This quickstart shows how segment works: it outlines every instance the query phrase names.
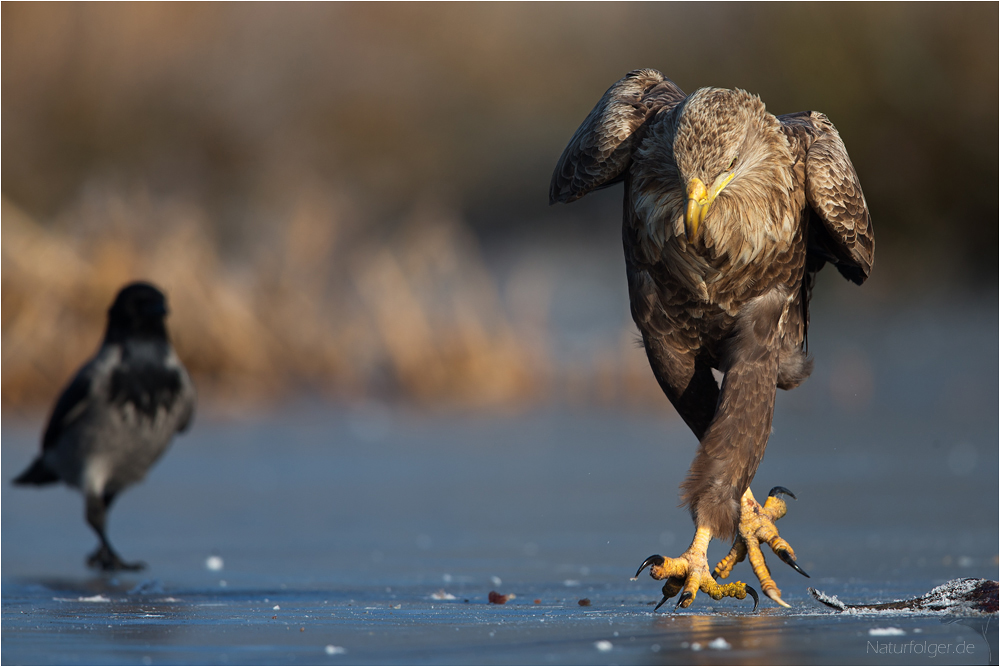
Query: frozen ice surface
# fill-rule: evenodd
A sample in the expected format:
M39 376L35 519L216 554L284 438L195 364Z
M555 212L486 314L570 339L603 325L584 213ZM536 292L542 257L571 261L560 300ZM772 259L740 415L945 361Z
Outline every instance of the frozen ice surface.
M878 617L838 612L811 599L808 584L849 605L920 597L953 578L996 577L998 533L997 360L996 303L979 318L958 311L923 313L878 324L878 313L850 320L814 312L809 347L817 362L813 377L793 392L779 392L772 439L752 487L759 498L778 484L797 493L777 527L813 579L807 580L771 557L772 575L793 609L780 609L764 597L756 614L744 601L698 597L689 609L652 611L663 585L645 576L628 579L651 552L676 557L694 534L690 517L678 504L678 492L697 442L663 400L663 415L584 408L550 408L513 415L433 414L393 408L372 418L378 429L352 425L352 410L328 405L291 409L249 422L220 422L203 415L141 483L117 500L108 530L122 557L148 562L145 573L95 574L83 565L96 540L83 520L80 495L60 486L34 490L0 484L3 657L4 664L315 664L616 664L707 662L782 664L905 664L914 656L869 655L870 628L891 626L930 644L971 645L975 651L948 654L948 664L983 664L996 637L997 621L910 612ZM848 353L867 357L873 380L870 406L838 405L830 394L834 367ZM29 422L2 419L2 470L20 471L36 453L45 414ZM516 597L503 606L488 604L494 576ZM208 554L225 554L225 587L205 563ZM756 584L747 562L737 565L732 578ZM723 557L730 545L712 542L709 560ZM707 650L719 637L732 647L726 651ZM453 601L432 599L444 584ZM346 656L326 654L326 646L347 648ZM613 651L596 650L599 641L613 641Z

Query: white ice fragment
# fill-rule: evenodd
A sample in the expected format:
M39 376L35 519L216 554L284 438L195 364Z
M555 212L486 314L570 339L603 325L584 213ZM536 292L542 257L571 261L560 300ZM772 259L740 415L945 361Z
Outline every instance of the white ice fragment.
M280 605L274 605L273 610L280 610Z
M327 645L325 648L325 653L328 655L342 655L347 653L347 651L344 647L332 645Z
M894 627L887 627L885 628L870 628L868 634L871 636L899 636L907 634L903 629Z
M56 601L79 602L110 602L110 599L104 596L98 594L90 597L81 596L77 598L52 598Z
M431 599L438 600L453 600L457 599L456 596L446 592L444 589L441 589L436 592L430 595Z
M731 644L722 637L718 637L707 644L708 649L721 650L728 650L732 648Z
M701 651L702 649L702 645L698 642L693 642L690 647L692 651Z
M564 580L563 585L567 587L575 587L580 585L580 581L579 580L571 579L568 579Z
M205 562L205 566L207 570L214 571L221 571L224 566L224 562L221 557L216 555L212 555L207 558Z
M605 652L610 652L613 648L613 644L609 641L605 640L601 640L594 643L598 651Z

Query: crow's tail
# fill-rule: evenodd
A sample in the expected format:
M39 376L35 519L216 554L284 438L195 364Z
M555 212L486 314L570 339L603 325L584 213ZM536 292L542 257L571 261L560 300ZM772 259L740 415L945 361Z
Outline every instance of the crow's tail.
M41 457L38 457L32 464L32 465L19 476L13 480L13 483L19 485L43 485L58 482L60 477L45 465Z

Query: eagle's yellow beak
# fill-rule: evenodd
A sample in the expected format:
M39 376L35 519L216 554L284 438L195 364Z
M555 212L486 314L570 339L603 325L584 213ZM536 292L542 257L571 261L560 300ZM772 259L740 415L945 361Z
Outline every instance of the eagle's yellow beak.
M687 205L685 217L685 229L688 242L692 242L696 236L701 223L711 202L708 191L701 179L695 177L688 183L687 192Z
M687 206L685 216L685 229L688 242L693 242L696 237L701 224L705 217L709 208L717 196L736 175L732 172L719 177L710 191L699 178L695 177L689 181L687 189Z

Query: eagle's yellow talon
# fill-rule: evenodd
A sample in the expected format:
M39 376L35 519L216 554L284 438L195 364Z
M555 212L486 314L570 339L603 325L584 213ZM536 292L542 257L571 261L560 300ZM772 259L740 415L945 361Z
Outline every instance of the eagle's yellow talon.
M663 597L653 610L657 611L666 601L681 593L680 597L675 608L686 609L692 605L699 591L703 591L715 600L720 600L725 597L733 597L743 601L749 594L754 600L754 611L760 599L755 590L741 582L730 583L720 585L713 577L708 568L706 548L710 539L710 531L706 528L698 528L692 546L683 554L676 558L667 558L657 555L651 556L643 562L636 574L637 577L646 567L650 567L650 576L655 579L665 580L662 590Z
M758 504L749 488L742 498L739 534L729 554L716 565L714 573L717 578L726 579L736 564L749 556L750 563L765 595L781 606L791 607L781 599L781 591L772 579L759 545L765 542L778 557L804 576L809 576L796 562L794 551L787 541L780 537L774 523L787 513L787 503L776 494L785 494L795 499L794 495L782 487L774 487L763 506Z

